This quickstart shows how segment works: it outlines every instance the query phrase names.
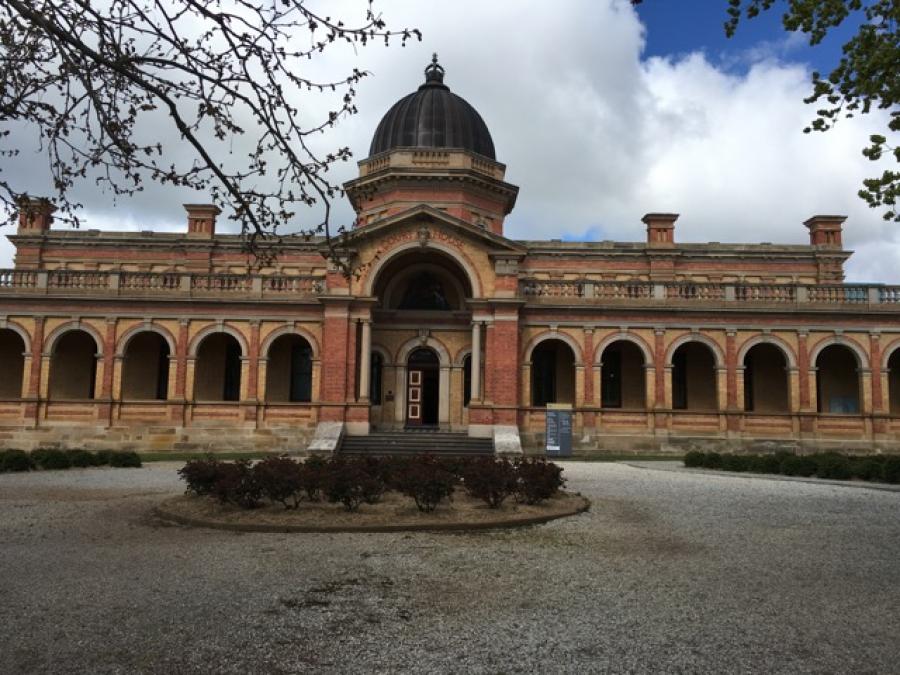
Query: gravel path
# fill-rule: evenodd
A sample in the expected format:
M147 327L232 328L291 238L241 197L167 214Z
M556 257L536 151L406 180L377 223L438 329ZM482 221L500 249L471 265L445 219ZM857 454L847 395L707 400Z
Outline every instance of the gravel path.
M140 470L95 469L0 476L0 672L106 673L455 672L897 672L900 652L900 494L835 486L656 470L617 464L566 463L569 487L588 495L595 504L587 514L528 529L472 534L270 535L198 530L166 525L148 516L151 505L181 490L174 464L155 464Z

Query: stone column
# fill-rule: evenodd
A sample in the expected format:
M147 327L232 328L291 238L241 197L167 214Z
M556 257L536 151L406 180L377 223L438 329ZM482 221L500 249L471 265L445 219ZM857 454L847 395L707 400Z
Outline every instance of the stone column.
M473 401L481 401L481 327L479 321L473 321L472 326L470 372L471 389L470 398Z
M371 357L371 321L363 318L361 330L360 365L359 390L358 400L364 402L368 402L370 397L370 379Z
M448 427L450 420L450 364L440 366L439 375L439 401L438 422L441 427Z

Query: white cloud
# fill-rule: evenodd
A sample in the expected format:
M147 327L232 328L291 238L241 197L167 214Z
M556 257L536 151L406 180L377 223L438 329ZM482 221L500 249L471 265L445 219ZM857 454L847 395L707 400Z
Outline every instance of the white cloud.
M848 268L851 279L900 281L900 240L896 226L886 223L855 196L863 177L877 172L859 153L869 134L883 126L883 115L842 122L828 134L802 134L814 111L801 102L810 89L805 66L788 62L791 47L766 45L741 57L753 58L753 65L743 77L715 67L700 54L641 61L645 32L627 0L573 0L564 4L515 1L432 3L396 0L376 3L392 27L417 26L424 31L423 43L336 50L318 64L323 76L358 65L374 73L359 86L359 115L343 121L327 139L331 146L350 145L358 159L365 156L377 122L392 103L418 86L433 50L447 69L446 83L478 109L491 129L499 159L508 165L507 179L521 187L517 207L507 220L507 235L518 238L580 237L643 240L642 214L651 211L681 212L675 237L683 241L763 241L798 243L807 241L802 221L816 213L846 213L845 243L857 251ZM182 227L184 218L180 203L204 198L154 186L138 200L110 206L111 198L90 193L88 226ZM312 115L325 109L323 102L298 94ZM340 222L351 221L350 207L341 203L334 217ZM334 16L359 3L326 3ZM355 164L344 165L341 182L355 176ZM43 169L46 160L37 160L26 171L30 176ZM0 248L0 266L9 264L8 254Z

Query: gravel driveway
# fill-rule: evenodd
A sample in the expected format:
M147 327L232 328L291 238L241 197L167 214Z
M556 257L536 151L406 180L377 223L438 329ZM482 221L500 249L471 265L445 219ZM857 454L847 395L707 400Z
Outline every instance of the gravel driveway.
M900 661L900 493L730 476L711 476L610 464L566 463L569 487L588 495L595 504L589 513L534 528L473 534L272 535L196 530L160 523L148 514L155 502L182 490L173 464L154 464L139 470L98 469L0 475L0 672L162 672L272 673L285 672L582 672L690 671L767 672L898 672Z

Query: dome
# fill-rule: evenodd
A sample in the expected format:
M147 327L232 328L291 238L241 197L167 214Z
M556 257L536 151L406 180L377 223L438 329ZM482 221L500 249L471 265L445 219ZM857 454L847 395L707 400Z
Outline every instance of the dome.
M447 148L468 150L496 160L493 141L486 125L477 111L462 98L451 92L443 82L444 70L437 62L437 55L433 56L432 62L425 70L425 82L417 90L395 103L381 120L375 132L369 151L370 156L393 149L410 147L421 148Z

